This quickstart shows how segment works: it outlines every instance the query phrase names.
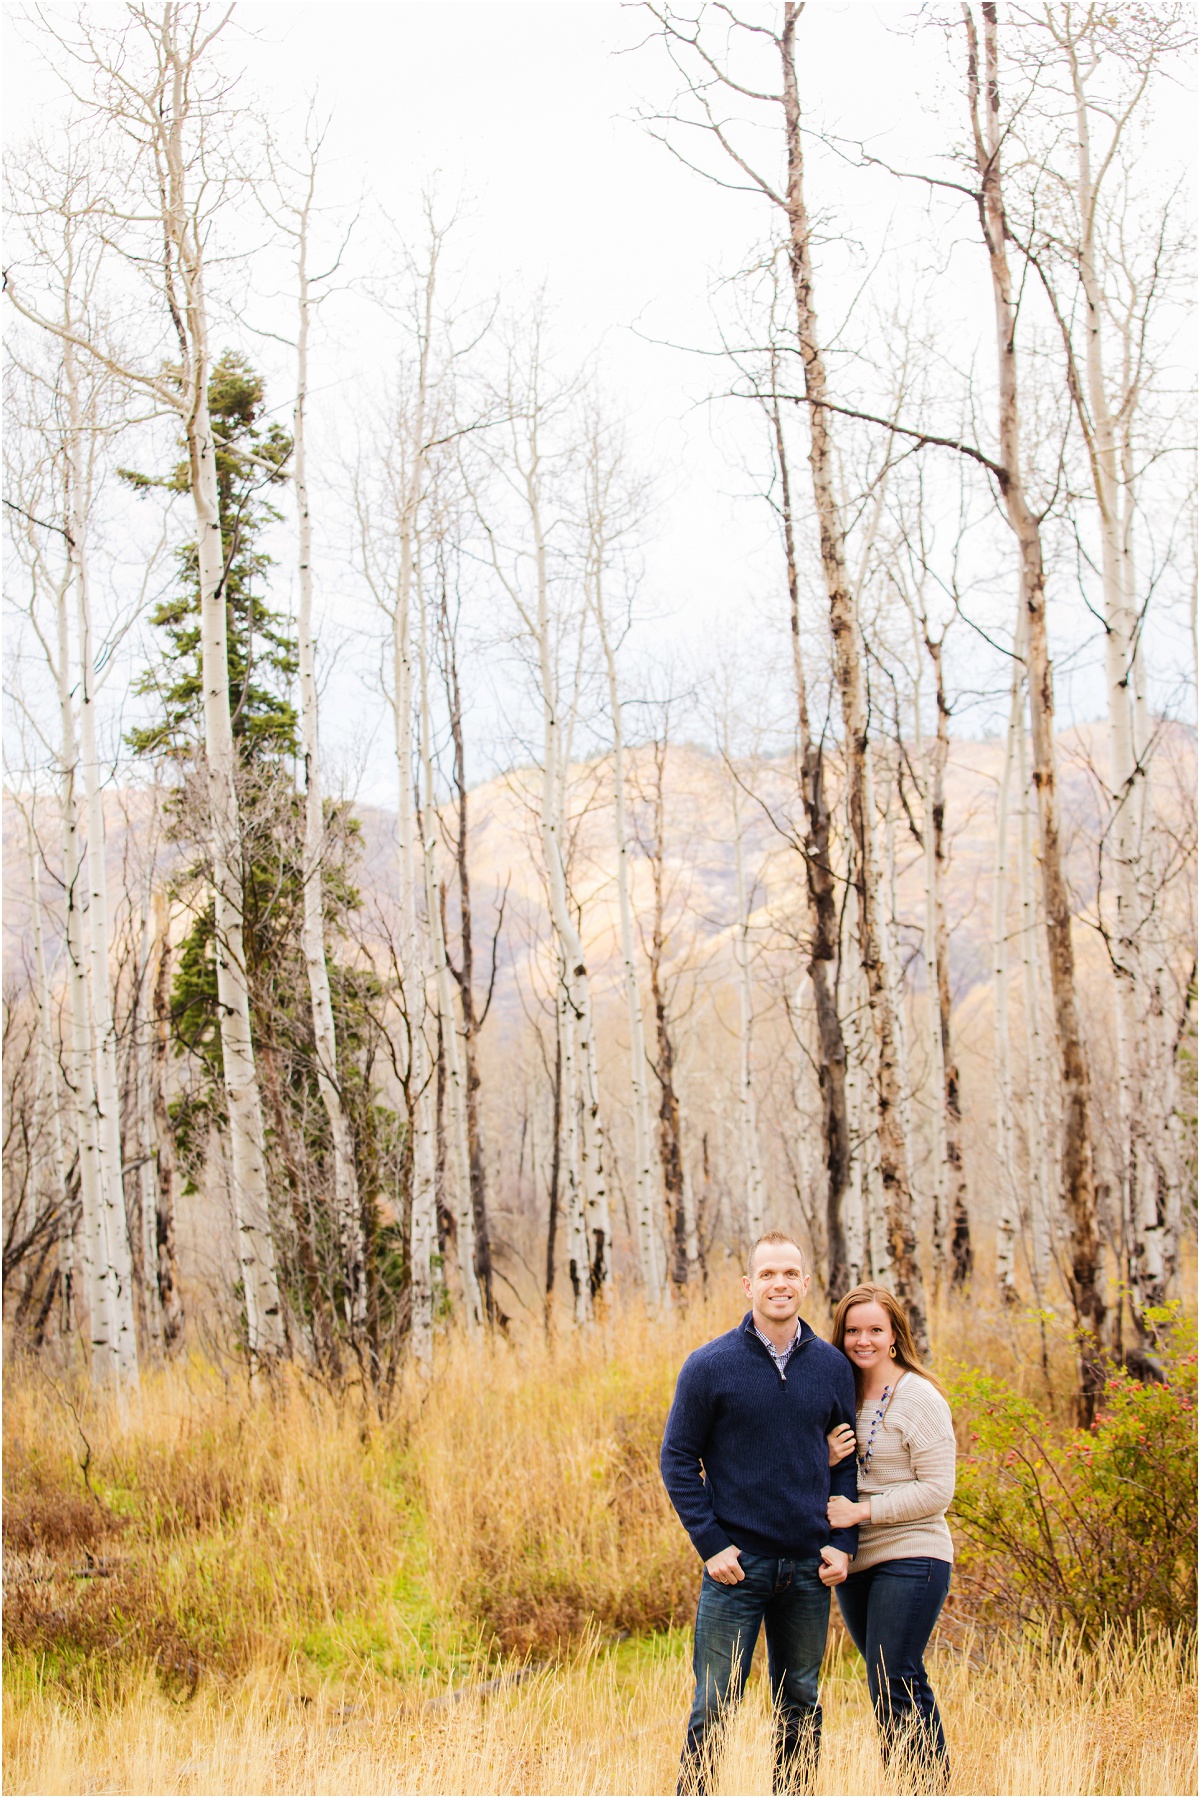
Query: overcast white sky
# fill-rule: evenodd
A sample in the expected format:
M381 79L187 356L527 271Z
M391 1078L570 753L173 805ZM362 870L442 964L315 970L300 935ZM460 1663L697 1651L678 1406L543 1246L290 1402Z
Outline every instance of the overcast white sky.
M280 122L298 127L311 93L332 116L325 167L328 199L346 208L367 197L351 264L370 264L379 208L405 231L416 231L420 190L435 178L444 195L462 194L466 219L457 239L470 287L516 300L544 283L567 358L595 356L618 406L628 414L636 455L656 480L660 505L646 545L641 630L633 649L674 645L694 659L753 639L781 610L778 557L769 516L743 499L740 425L731 409L703 403L724 381L719 363L658 342L713 348L713 282L735 270L768 229L768 209L745 196L721 192L682 167L635 119L640 104L666 105L674 79L658 48L636 49L650 21L637 9L606 0L515 0L289 4L238 6L243 37L227 49ZM954 73L937 30L915 30L911 7L810 3L799 30L802 96L810 122L923 163L945 140L935 107ZM828 333L886 245L901 261L925 202L887 177L851 170L813 145L810 202L854 248L826 251L822 319ZM345 443L357 396L379 381L376 312L350 297L328 311L313 371L329 443ZM992 327L985 269L965 214L932 251L962 246L950 259L941 296L963 366ZM13 31L12 9L6 9L5 96L10 144L46 112L51 87ZM348 636L346 659L326 690L326 742L361 740L365 715ZM1098 641L1059 680L1063 717L1099 714ZM1178 614L1154 638L1163 690L1176 688L1189 651L1185 616ZM339 626L356 618L344 559L324 540L324 581ZM1182 102L1160 125L1164 159L1190 157L1189 110ZM1076 604L1061 599L1060 636L1078 650L1084 621ZM266 324L273 309L260 277L248 321ZM997 711L988 702L963 716L963 728L985 729ZM392 777L367 775L361 797L387 799ZM282 365L275 391L287 412Z

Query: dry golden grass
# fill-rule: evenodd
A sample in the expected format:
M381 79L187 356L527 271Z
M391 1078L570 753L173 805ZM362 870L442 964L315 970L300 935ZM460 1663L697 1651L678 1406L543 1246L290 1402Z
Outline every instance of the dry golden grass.
M647 1792L672 1790L689 1689L689 1628L699 1568L660 1487L656 1448L682 1355L739 1315L736 1288L720 1304L659 1321L631 1312L582 1338L442 1348L433 1385L407 1387L387 1421L293 1379L257 1396L196 1361L148 1377L137 1413L122 1422L87 1398L19 1367L10 1372L5 1413L5 1785L10 1792ZM974 1635L961 1595L930 1662L952 1745L955 1792L1171 1793L1195 1790L1191 1649L1172 1640L1110 1640L1097 1653L1041 1652ZM860 1663L834 1628L825 1689L826 1748L820 1791L885 1792ZM1054 1334L1046 1394L1036 1319L971 1310L937 1318L945 1361L969 1323L970 1356L1062 1407L1071 1378L1069 1342ZM758 1677L729 1736L722 1790L769 1791L769 1717Z
M506 1689L433 1703L374 1675L308 1695L285 1677L263 1675L206 1687L187 1706L171 1702L148 1675L132 1681L117 1696L90 1700L10 1689L5 1700L5 1787L10 1793L648 1793L672 1791L689 1688L686 1639L677 1633L638 1653L587 1653ZM1175 1644L1156 1641L1135 1650L1115 1642L1101 1658L1004 1652L976 1664L966 1657L935 1653L930 1668L946 1716L955 1794L1176 1794L1196 1790L1190 1657ZM829 1794L887 1793L859 1668L839 1657L825 1680L825 1751L817 1790ZM770 1719L763 1682L755 1678L730 1734L719 1784L722 1793L769 1792Z
M79 1667L97 1658L103 1667L132 1653L157 1657L159 1666L188 1679L195 1668L235 1672L281 1661L315 1629L336 1630L362 1597L395 1573L411 1523L397 1477L395 1442L319 1395L288 1383L269 1401L226 1386L208 1369L194 1362L148 1377L134 1415L123 1424L78 1395L72 1406L45 1380L10 1381L5 1404L5 1644ZM89 1448L88 1487L80 1469Z

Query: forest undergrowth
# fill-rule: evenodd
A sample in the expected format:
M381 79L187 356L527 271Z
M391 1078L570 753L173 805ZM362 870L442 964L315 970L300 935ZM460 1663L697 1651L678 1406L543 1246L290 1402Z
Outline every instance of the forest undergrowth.
M669 1791L689 1685L689 1631L699 1567L660 1487L656 1450L681 1357L738 1315L731 1298L656 1321L630 1310L580 1337L443 1344L431 1386L407 1385L383 1418L356 1394L332 1395L294 1372L253 1393L240 1370L190 1356L144 1379L140 1403L124 1419L98 1405L72 1373L9 1359L5 1409L5 1785L12 1792ZM932 1652L954 1756L956 1792L1181 1792L1194 1790L1194 1332L1182 1323L1171 1330L1167 1387L1115 1389L1104 1421L1085 1443L1069 1422L1073 1345L1059 1321L954 1300L935 1313L936 1365L953 1382L971 1509L957 1529L963 1559ZM826 1690L825 1792L884 1791L859 1664L834 1616ZM766 1696L758 1674L726 1752L723 1791L768 1791ZM1158 1512L1155 1578L1117 1591L1104 1568L1125 1564L1147 1516L1128 1512L1127 1491L1175 1488L1183 1469L1191 1503ZM1004 1534L1023 1513L1019 1432L1035 1422L1053 1474L1040 1502L1049 1524L1020 1557ZM1100 1609L1065 1615L1053 1579L1092 1577Z

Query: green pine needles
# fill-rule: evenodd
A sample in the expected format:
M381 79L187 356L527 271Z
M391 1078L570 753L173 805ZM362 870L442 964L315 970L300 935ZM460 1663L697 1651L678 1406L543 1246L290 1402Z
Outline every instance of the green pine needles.
M261 545L263 531L282 516L267 496L287 480L293 440L277 423L265 424L264 383L243 355L227 350L213 367L208 401L217 447L216 462L225 570L223 588L226 612L230 707L234 733L243 761L277 761L298 754L298 720L288 692L298 670L297 643L288 618L269 607L263 594L274 562ZM134 695L157 701L160 715L128 733L126 741L136 754L188 759L202 736L202 684L199 574L196 543L190 541L178 549L179 589L151 612L150 622L164 634L160 656L133 684ZM178 495L190 491L190 470L186 458L163 478L122 468L121 480L138 492L159 488Z

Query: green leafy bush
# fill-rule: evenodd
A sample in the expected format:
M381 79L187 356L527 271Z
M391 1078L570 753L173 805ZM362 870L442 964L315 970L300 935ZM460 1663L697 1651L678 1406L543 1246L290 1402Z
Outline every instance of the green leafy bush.
M1194 1627L1197 1593L1195 1542L1197 1526L1195 1353L1169 1338L1164 1357L1165 1383L1142 1386L1120 1369L1109 1378L1101 1410L1092 1429L1063 1431L1003 1381L978 1372L962 1372L950 1390L962 1446L953 1515L961 1538L961 1567L994 1608L1023 1622L1070 1626L1091 1640L1113 1621L1136 1629ZM1170 1334L1175 1317L1166 1312L1159 1320Z

